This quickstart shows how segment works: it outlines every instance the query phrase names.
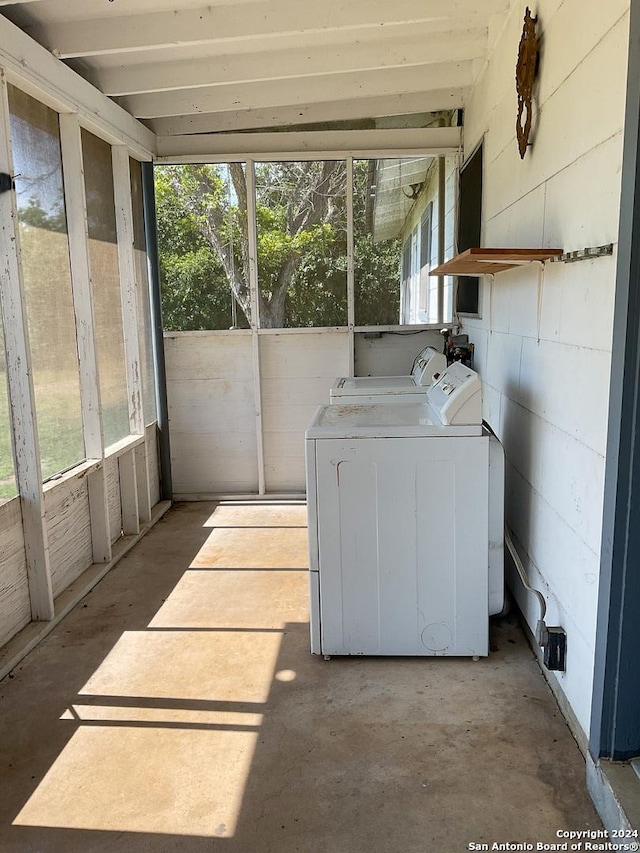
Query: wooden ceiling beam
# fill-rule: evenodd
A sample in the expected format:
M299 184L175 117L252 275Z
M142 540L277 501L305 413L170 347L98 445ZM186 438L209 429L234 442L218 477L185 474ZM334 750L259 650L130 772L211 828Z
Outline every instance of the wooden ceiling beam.
M116 100L132 115L143 119L202 112L210 113L264 107L302 106L326 101L328 94L335 101L352 101L360 98L394 96L404 93L448 89L452 92L472 85L472 62L442 63L419 67L380 69L364 72L336 74L329 78L322 76L229 85L128 96Z
M358 158L379 157L383 151L392 152L392 156L434 156L454 154L461 146L461 128L453 127L420 129L382 129L343 131L282 132L276 133L203 134L184 136L164 137L158 140L158 162L202 162L203 157L227 162L278 156L299 159L318 158L324 155L347 151Z
M368 29L398 25L435 23L450 20L453 27L457 18L470 17L485 25L491 15L508 8L508 0L483 0L480 13L477 0L396 0L395 4L382 0L353 0L349 3L321 3L304 3L299 0L257 0L223 7L216 6L141 14L119 15L117 4L104 4L114 11L99 19L79 20L74 18L28 27L29 34L61 58L70 58L133 51L162 49L182 44L217 43L233 40L264 42L283 34L315 34L329 31L352 30L354 39Z
M404 93L387 96L376 96L338 101L333 100L277 107L254 107L242 110L235 109L214 113L189 114L154 119L146 123L160 136L240 131L256 129L372 119L379 117L438 111L463 107L470 90L466 87L412 93Z
M331 49L325 47L303 48L243 54L219 55L208 59L156 62L100 69L92 73L92 82L107 95L118 96L272 80L328 75L347 72L368 71L378 68L397 68L475 59L486 54L487 29L425 34L414 32L411 36L393 37L384 41L379 39L336 46Z

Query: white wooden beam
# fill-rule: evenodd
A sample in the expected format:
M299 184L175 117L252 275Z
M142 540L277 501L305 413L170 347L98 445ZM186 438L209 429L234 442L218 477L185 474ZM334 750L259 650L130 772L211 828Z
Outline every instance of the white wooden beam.
M442 63L420 67L380 69L363 72L332 75L330 88L325 77L294 78L286 80L239 84L127 96L119 100L126 109L139 118L151 118L192 113L211 113L260 107L307 106L311 104L326 101L329 87L332 99L337 102L372 97L395 97L401 94L422 92L426 95L431 90L448 89L452 94L472 85L472 62L465 61L457 63Z
M53 619L54 609L44 504L39 444L21 261L17 209L15 191L0 193L0 310L2 314L6 355L6 365L17 482L20 493L31 612L33 621L45 621ZM14 174L10 145L10 129L7 87L4 75L0 76L0 172Z
M70 260L79 362L79 372L86 458L103 460L104 452L99 373L96 346L91 281L83 158L80 123L76 114L60 115L60 129ZM88 476L88 482L93 558L93 563L110 562L112 555L106 480L102 465Z
M127 144L141 159L148 159L155 150L155 139L154 134L42 47L0 14L0 66L5 69L7 80L61 112L77 112L88 127L92 127L122 144Z
M149 122L158 135L158 146L162 137L191 134L225 132L326 122L363 120L381 117L459 108L465 105L470 89L466 87L457 89L447 89L416 93L403 93L391 96L358 98L343 101L335 100L326 100L318 103L279 107L254 107L242 110L234 109L223 112L199 114L187 114L180 116L159 118Z
M136 478L138 509L138 516L141 524L146 524L150 521L152 509L151 503L150 482L148 462L148 452L146 438L145 442L137 446L133 451L136 470Z
M248 160L246 164L247 210L249 249L249 278L251 305L252 356L256 436L256 445L258 476L258 494L262 496L266 491L264 449L264 437L262 403L261 370L261 356L259 335L260 323L259 300L258 257L255 176L255 169L253 161Z
M125 146L113 146L112 150L114 185L114 194L122 304L129 410L130 431L132 435L144 435L145 427L143 407L142 376L139 334L137 287L134 245L133 217L130 184L130 171L129 154Z
M347 229L347 312L349 377L353 376L355 372L355 338L354 334L355 320L355 289L354 244L354 216L353 203L354 181L353 156L348 156L347 162L346 201Z
M508 0L485 0L481 5L475 0L401 0L393 4L384 0L353 0L349 3L341 3L338 11L333 3L304 3L297 0L264 0L260 2L237 3L223 7L210 6L193 9L182 9L143 14L119 15L116 4L112 5L113 13L98 19L71 19L33 26L29 31L38 41L62 59L130 51L153 50L183 44L222 43L228 40L263 43L284 34L312 34L343 30L353 30L353 41L367 29L398 24L414 24L468 17L486 23L491 15L508 10Z
M461 146L461 128L446 128L365 130L226 134L209 134L158 138L158 162L201 162L203 157L209 157L222 162L242 161L248 158L318 159L324 155L348 152L357 158L380 157L380 151L395 152L394 156L404 152L418 153L434 156L456 153Z
M295 46L286 50L218 55L206 59L150 62L99 69L92 74L93 81L106 95L115 96L196 88L222 84L235 84L265 80L282 80L293 77L308 77L381 68L406 67L467 60L484 57L487 44L487 29L423 34L417 34L413 26L411 34L398 37L394 32L390 37L384 29L373 31L379 38L335 46L330 51L323 45L304 48Z

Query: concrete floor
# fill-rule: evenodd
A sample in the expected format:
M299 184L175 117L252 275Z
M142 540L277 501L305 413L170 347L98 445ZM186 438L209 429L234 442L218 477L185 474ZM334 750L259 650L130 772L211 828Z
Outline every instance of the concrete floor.
M601 826L584 788L585 765L514 618L494 622L489 659L318 659L308 653L305 507L298 506L240 506L187 504L176 506L0 686L0 850L67 853L169 851L239 853L452 853L495 842L558 842L558 829L596 829Z

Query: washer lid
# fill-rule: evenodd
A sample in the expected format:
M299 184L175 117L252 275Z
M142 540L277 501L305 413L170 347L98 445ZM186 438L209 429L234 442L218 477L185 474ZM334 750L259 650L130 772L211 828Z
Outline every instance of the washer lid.
M391 394L417 390L416 384L411 376L384 376L378 377L370 376L368 377L354 377L350 378L344 377L337 380L331 390L331 397L354 397L376 393Z
M333 403L335 404L320 406L306 432L306 438L367 438L441 436L482 436L482 424L460 425L451 425L443 424L435 410L426 403L410 403L361 405L356 403Z

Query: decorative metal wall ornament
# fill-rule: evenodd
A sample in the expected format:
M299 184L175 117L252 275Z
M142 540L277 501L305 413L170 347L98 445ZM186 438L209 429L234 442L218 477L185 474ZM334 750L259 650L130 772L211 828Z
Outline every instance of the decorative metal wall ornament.
M516 132L521 160L525 155L532 123L532 97L534 80L536 75L538 55L538 40L536 34L536 26L538 18L531 16L529 6L525 12L523 29L520 41L516 69L516 88L518 100L518 112L516 122Z

